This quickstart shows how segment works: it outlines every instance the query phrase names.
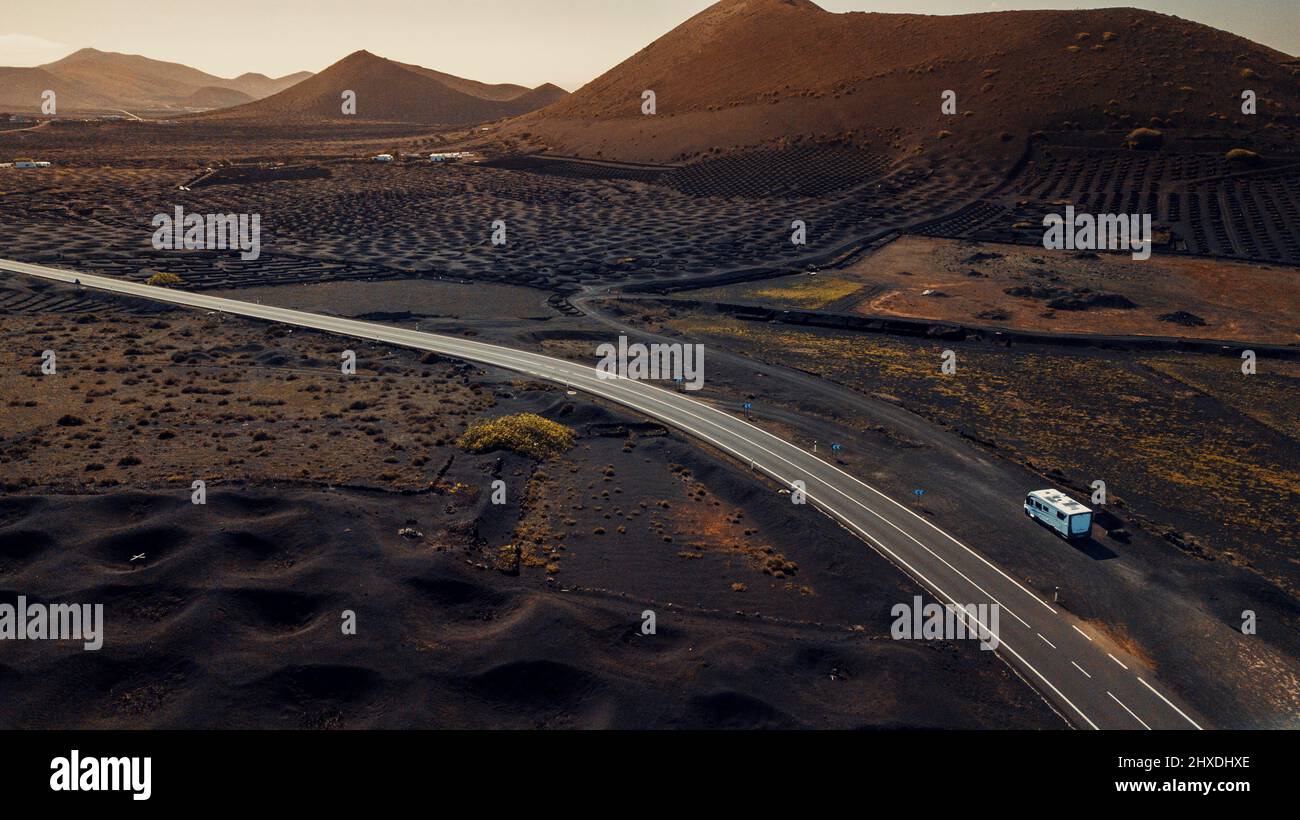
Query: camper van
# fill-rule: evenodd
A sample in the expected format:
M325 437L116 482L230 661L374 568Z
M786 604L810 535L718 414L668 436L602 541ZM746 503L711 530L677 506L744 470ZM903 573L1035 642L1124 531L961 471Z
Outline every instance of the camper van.
M385 163L389 163L393 162L394 158L392 154L379 154L372 158L373 162Z
M1056 490L1047 489L1029 492L1024 502L1025 514L1052 529L1060 536L1070 540L1088 538L1091 531L1093 514L1090 509Z

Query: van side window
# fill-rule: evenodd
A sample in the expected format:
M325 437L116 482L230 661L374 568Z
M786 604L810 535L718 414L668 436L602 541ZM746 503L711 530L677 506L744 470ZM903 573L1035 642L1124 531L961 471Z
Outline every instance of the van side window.
M1058 519L1063 521L1066 520L1066 516L1064 513L1057 511L1056 516Z

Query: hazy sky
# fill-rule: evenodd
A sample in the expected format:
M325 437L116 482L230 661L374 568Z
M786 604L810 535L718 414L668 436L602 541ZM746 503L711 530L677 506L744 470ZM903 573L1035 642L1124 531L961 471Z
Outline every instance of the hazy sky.
M5 0L5 13L0 19L0 65L38 65L86 46L179 62L228 78L251 70L278 77L302 69L317 71L358 49L487 82L517 82L532 86L551 81L573 91L708 5L711 0L223 0L212 4L168 0ZM1089 8L1132 5L1184 17L1235 33L1294 55L1300 52L1300 0L1037 0L817 0L825 9L944 14L1027 8Z

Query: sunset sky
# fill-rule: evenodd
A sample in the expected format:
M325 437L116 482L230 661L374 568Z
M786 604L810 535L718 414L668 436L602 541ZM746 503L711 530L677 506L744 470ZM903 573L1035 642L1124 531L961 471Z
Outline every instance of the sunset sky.
M85 46L183 63L226 78L252 70L277 77L303 69L317 71L358 49L488 82L517 82L533 86L550 81L574 90L710 4L709 0L325 0L226 0L217 4L131 0L8 0L0 29L0 65L27 66L49 62ZM1130 4L1187 18L1226 30L1294 55L1300 52L1300 16L1296 0L1126 0L1059 3L975 0L818 0L829 11L867 11L945 14L1050 7L1094 8Z

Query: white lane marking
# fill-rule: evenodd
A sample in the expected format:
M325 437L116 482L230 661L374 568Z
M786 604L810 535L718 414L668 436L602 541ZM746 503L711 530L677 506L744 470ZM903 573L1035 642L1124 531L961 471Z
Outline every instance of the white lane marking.
M1127 671L1128 667L1112 654L1107 652L1107 656L1122 668Z
M881 491L819 457L818 461L852 481L864 487L918 520L959 546L992 569L1054 614L1058 614L1056 610L997 566L993 564L977 552L935 524ZM785 444L784 440L744 419L736 417L736 420L766 436ZM716 408L696 402L707 408L719 412Z
M1139 676L1138 678L1139 682L1172 708L1198 730L1202 730L1202 727L1193 720L1177 706L1170 701L1162 694L1149 684L1145 680Z
M876 511L829 482L818 479L820 483L877 518L929 553L981 593L996 603L1005 611L1027 628L1033 627L1009 607L925 544ZM647 400L653 401L673 411L697 420L718 430L723 434L733 436L787 464L802 475L807 472L798 465L758 443L738 435L722 425L655 397L644 395L637 389L632 389L620 383L629 380L617 376L613 378L596 378L602 383ZM652 411L638 407L652 416L657 415ZM688 427L684 429L699 433L697 428ZM791 446L782 440L775 439L784 446ZM727 421L740 420L726 415ZM579 378L593 378L583 373ZM631 402L611 397L615 401ZM650 389L659 389L649 385L644 386ZM639 386L645 383L633 382ZM688 399L693 404L700 404Z
M1151 731L1151 727L1147 724L1112 693L1107 691L1108 695L1146 729Z
M1071 624L1072 628L1081 635L1091 642L1093 641L1093 639L1076 626Z
M821 464L831 469L879 496L928 526L956 544L1003 577L1054 614L1058 614L1056 610L998 567L990 562L981 555L936 525L870 485L821 458L813 456ZM688 399L692 403L744 425L782 445L789 445L784 440L740 417L732 416L707 404ZM874 510L831 485L836 491L883 521L919 545L924 546L912 536ZM752 445L767 450L763 446L753 441L749 441ZM645 385L649 388L667 392L652 385ZM805 455L813 455L802 450Z
M530 366L538 366L527 357L544 358L534 354L516 351L476 342L466 342L437 335L402 330L374 324L345 319L340 319L304 312L247 303L234 300L197 294L169 292L165 289L114 280L104 277L86 275L82 283L93 287L95 282L100 282L100 288L111 291L128 293L146 298L188 306L206 306L232 313L317 328L329 332L342 333L389 343L405 344L400 339L413 337L424 344L441 343L443 347L454 347L459 344L474 350L486 348L509 364L501 365L517 370L520 361L529 361ZM891 550L861 527L833 508L809 494L808 497L853 529L857 531L867 540L886 553L935 590L955 606L961 606L954 597L949 595L926 576ZM1094 729L1099 728L1086 714L1063 693L1041 672L1031 664L1004 640L1000 640L1000 645L1006 648L1023 666L1031 671L1086 722ZM725 451L743 459L744 455L699 430L692 430L693 433ZM827 485L888 523L896 529L902 530L858 501L832 485ZM18 272L29 272L44 278L52 278L58 281L69 281L73 274L63 274L70 279L60 279L42 270L27 271L21 270ZM625 398L620 402L653 416L658 414ZM915 542L951 568L947 562L907 533L902 533ZM679 413L698 418L690 413L661 400L655 400ZM753 428L778 441L782 446L791 446L786 442L758 428ZM741 440L766 452L771 452L756 443L738 436ZM592 369L562 361L564 365L584 371ZM489 358L480 351L479 360L487 358L489 363L497 364L494 358ZM777 480L788 484L789 480L784 479L773 471L769 471ZM619 380L595 379L602 384L611 384ZM688 399L684 400L707 409L713 409L701 403ZM711 425L720 428L724 434L736 435L715 423ZM794 464L772 452L777 458L797 468ZM998 568L992 567L1014 583L1016 583ZM853 477L832 466L838 472L851 478ZM730 421L737 420L733 417L722 413ZM988 628L976 619L972 619L982 627ZM586 378L593 378L582 371L581 375ZM23 263L15 263L25 268L30 267ZM976 554L984 563L989 564L986 560ZM978 589L978 585L966 580ZM938 528L931 524L931 527L941 532ZM960 543L948 536L955 543ZM953 568L960 576L960 571ZM973 554L974 552L961 545Z
M1077 662L1071 661L1071 664L1088 678L1091 679L1092 677L1089 673L1080 666Z
M1056 646L1050 642L1047 638L1040 633L1037 633L1039 637L1053 649L1055 650Z

